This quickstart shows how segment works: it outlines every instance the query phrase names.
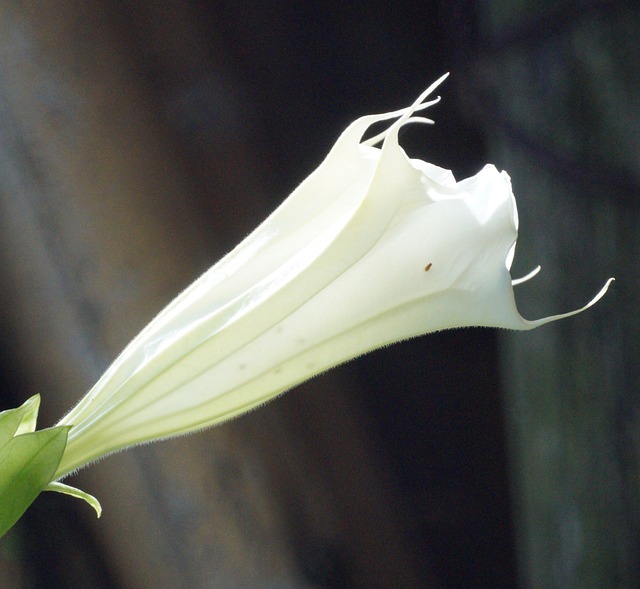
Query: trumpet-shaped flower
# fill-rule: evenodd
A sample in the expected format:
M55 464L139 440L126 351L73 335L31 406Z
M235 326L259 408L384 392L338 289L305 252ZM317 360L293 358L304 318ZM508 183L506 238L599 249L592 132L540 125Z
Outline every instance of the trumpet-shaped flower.
M430 121L414 114L438 101L425 101L442 77L405 110L359 118L345 130L321 165L255 231L174 300L128 345L86 396L58 425L69 426L67 446L55 476L60 478L88 462L126 446L201 429L239 415L322 371L380 346L436 330L465 326L490 326L526 330L584 310L603 295L609 283L583 309L530 322L520 316L515 303L510 270L517 234L517 210L508 175L489 165L472 177L457 183L450 171L407 156L398 143L398 132L405 124ZM362 138L373 123L393 121L383 133L366 141Z

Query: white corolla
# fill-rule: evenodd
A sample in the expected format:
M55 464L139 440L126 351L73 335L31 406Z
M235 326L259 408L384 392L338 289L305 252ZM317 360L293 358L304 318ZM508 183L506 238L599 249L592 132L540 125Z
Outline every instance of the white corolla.
M70 426L67 445L55 477L59 478L95 459L130 445L202 429L247 411L320 372L380 346L433 331L462 326L489 326L525 330L584 310L603 295L609 283L582 309L533 321L522 318L515 305L510 268L517 236L518 216L509 176L489 164L473 177L457 182L451 172L423 161L409 158L399 144L398 132L405 124L430 121L414 114L438 101L424 102L443 77L404 110L357 119L342 134L324 161L256 230L173 301L128 345L98 382L58 425ZM372 139L362 140L372 124L392 120L387 130Z

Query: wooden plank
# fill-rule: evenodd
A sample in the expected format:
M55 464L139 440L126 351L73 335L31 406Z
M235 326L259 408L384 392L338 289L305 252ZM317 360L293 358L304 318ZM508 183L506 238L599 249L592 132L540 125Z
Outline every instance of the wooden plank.
M585 303L612 274L618 279L603 301L585 314L528 334L505 334L501 341L512 449L522 586L536 588L638 587L640 543L640 411L638 355L640 320L638 305L640 226L638 219L640 128L640 75L637 36L639 13L621 5L585 8L576 3L549 4L535 12L526 1L482 4L483 35L470 76L475 74L474 115L485 121L493 161L510 172L520 207L521 233L515 266L521 274L541 263L542 275L517 289L517 299L524 315L533 318L575 308Z

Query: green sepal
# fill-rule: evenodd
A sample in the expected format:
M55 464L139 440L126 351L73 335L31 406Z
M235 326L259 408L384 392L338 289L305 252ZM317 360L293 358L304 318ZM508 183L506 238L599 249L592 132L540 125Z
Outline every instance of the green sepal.
M101 516L102 508L97 498L77 488L56 481L50 483L45 487L44 491L52 491L62 493L85 501L94 509L98 518Z
M70 426L60 426L14 436L0 448L0 537L10 529L52 479L60 462L65 449ZM29 414L29 408L21 416L20 425ZM10 418L2 417L8 423L15 419L10 412ZM3 417L12 410L2 413ZM17 410L23 409L25 405Z
M40 395L35 395L30 398L20 407L0 412L0 449L16 435L27 433L35 431L36 422L40 401Z

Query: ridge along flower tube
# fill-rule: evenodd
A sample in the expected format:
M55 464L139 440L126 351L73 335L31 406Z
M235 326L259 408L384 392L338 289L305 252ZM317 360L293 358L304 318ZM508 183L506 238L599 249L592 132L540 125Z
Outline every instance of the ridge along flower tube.
M522 318L515 304L513 287L514 282L509 274L517 236L518 216L509 176L489 164L473 177L457 182L451 172L426 162L408 157L398 143L398 132L406 124L431 121L415 114L440 100L425 101L446 75L427 88L409 108L384 114L364 116L347 127L320 166L246 239L170 303L123 351L84 398L58 425L70 427L67 446L55 476L56 480L94 460L128 446L202 429L246 412L319 373L373 349L422 334L461 326L484 326L527 330L583 311L604 295L611 279L587 305L575 311L531 321ZM393 121L385 131L367 141L362 138L374 122Z

